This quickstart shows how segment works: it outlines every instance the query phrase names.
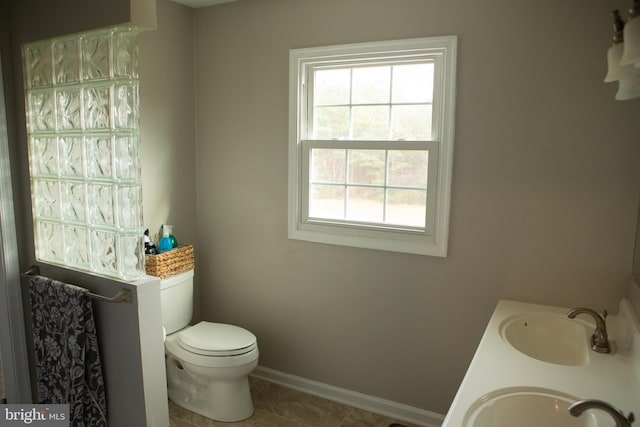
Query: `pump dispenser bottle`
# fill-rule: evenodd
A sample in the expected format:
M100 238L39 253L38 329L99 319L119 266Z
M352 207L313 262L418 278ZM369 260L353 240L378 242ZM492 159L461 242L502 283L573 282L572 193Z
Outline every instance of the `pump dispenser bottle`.
M162 228L162 237L160 240L158 249L159 253L162 253L167 252L172 250L173 248L172 242L170 237L171 233L170 227L168 226L163 225Z
M172 249L177 249L178 247L178 243L173 233L173 227L170 225L165 225L165 226L168 230L170 240L172 245Z

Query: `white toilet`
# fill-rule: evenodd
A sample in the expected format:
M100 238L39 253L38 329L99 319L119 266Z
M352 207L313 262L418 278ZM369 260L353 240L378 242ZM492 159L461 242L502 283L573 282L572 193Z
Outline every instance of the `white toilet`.
M250 332L237 326L207 322L201 322L193 326L188 326L192 316L193 302L193 270L161 280L161 293L163 326L167 335L165 341L166 367L169 399L178 405L196 413L215 420L227 422L241 421L251 416L254 411L247 377L257 366L259 356L256 337Z

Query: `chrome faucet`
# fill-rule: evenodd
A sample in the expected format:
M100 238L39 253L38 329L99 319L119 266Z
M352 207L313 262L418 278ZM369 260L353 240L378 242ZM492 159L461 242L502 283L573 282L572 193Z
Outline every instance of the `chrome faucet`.
M591 315L594 319L596 323L596 327L592 337L592 350L599 353L610 353L610 346L608 341L608 337L605 320L608 314L606 310L604 311L603 316L599 315L596 311L586 308L577 308L572 310L568 313L568 317L572 319L577 315L582 313Z
M634 414L630 413L626 418L622 412L618 411L606 402L598 400L581 400L570 405L568 409L570 414L575 417L577 417L583 413L586 409L599 409L609 413L616 423L616 427L631 427L631 425L635 420Z

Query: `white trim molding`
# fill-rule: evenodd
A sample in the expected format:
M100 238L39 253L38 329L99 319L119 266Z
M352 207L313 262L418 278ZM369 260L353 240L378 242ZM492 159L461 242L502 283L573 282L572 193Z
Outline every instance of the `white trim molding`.
M444 419L443 415L422 409L380 398L337 387L289 374L262 366L258 366L251 376L306 393L357 408L389 417L404 422L426 427L440 427Z
M5 389L5 395L9 403L30 403L32 398L27 348L27 342L24 323L17 243L9 158L9 153L2 73L0 68L0 357L2 361Z

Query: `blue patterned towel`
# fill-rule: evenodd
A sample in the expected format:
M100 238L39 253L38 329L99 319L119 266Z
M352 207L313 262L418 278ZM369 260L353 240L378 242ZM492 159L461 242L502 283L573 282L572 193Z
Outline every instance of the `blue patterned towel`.
M88 290L40 276L32 276L30 280L30 298L32 309L33 334L36 366L38 403L47 404L70 404L71 427L107 427L106 398L97 338L90 296Z

